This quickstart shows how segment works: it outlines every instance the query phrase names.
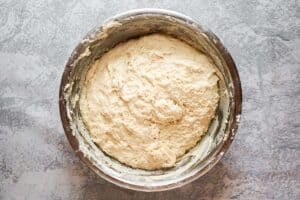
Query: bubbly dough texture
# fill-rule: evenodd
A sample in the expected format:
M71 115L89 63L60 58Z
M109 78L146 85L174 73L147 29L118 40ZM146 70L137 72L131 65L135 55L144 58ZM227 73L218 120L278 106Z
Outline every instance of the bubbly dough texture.
M80 107L83 119L90 133L92 140L107 154L123 163L132 167L150 170L168 168L174 166L177 160L196 144L207 131L210 123L214 116L219 100L218 82L219 78L216 74L215 67L208 57L181 41L166 35L152 34L120 44L105 54L93 64L87 74L80 100Z

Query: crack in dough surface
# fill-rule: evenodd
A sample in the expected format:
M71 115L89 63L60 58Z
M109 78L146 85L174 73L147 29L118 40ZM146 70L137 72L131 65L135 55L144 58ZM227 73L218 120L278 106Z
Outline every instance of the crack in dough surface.
M104 152L121 162L131 167L150 170L168 168L174 166L177 160L195 145L207 131L210 123L214 116L219 101L218 80L216 73L216 68L209 58L185 43L169 36L158 34L153 34L136 39L133 39L118 45L93 63L86 76L80 99L80 107L83 119L88 129L92 139Z

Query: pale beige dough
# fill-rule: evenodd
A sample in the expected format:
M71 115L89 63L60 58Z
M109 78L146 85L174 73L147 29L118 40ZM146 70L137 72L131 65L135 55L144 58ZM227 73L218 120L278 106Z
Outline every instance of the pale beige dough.
M215 67L208 57L178 39L159 34L152 34L120 44L111 50L94 63L88 71L80 99L80 107L83 119L90 133L92 140L107 154L123 163L132 167L151 170L171 167L175 165L176 161L197 143L206 132L213 117L219 101L218 80Z

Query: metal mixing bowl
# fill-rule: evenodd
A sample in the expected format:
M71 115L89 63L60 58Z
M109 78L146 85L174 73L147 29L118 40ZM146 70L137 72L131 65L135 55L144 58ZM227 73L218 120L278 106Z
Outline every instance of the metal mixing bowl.
M142 191L161 191L179 187L196 179L208 172L222 157L232 141L234 137L240 119L242 96L239 76L233 60L226 49L214 34L194 20L184 15L170 11L158 9L142 9L127 12L113 17L107 21L103 25L92 30L87 35L75 49L65 67L61 82L59 98L60 110L61 118L66 135L72 147L81 160L89 166L98 175L108 181L125 188ZM167 34L177 38L187 43L210 57L218 68L220 95L220 100L216 115L207 133L198 144L177 162L175 167L164 170L149 171L131 168L119 162L102 152L92 141L82 121L78 102L81 87L90 64L116 45L129 39L157 32Z

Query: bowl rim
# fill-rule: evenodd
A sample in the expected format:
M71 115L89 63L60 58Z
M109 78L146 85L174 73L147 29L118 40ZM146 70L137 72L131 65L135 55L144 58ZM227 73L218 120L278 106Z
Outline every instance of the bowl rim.
M80 150L78 140L72 133L67 113L67 107L65 99L65 88L68 83L69 77L74 67L73 62L80 57L80 51L83 47L82 43L78 44L69 58L65 66L60 85L59 94L59 105L60 115L65 134L72 148L77 156L93 171L99 176L107 181L123 188L139 191L149 192L153 192L169 190L183 186L197 179L205 174L216 165L228 149L234 138L240 121L240 117L242 109L242 91L241 84L237 68L230 54L215 34L197 21L183 14L171 10L150 8L145 8L141 9L136 9L127 11L116 15L106 20L99 27L99 25L92 29L84 38L88 38L91 34L91 33L99 31L99 28L108 23L117 20L125 19L129 17L141 15L152 15L173 17L177 19L185 21L185 23L192 25L206 35L210 41L213 41L215 46L228 66L229 72L232 77L234 94L233 97L234 102L233 119L229 126L229 136L223 140L220 148L216 149L215 156L208 164L191 176L185 178L179 182L158 186L144 186L132 184L115 178L105 173L93 165L91 161L87 158L84 155Z

